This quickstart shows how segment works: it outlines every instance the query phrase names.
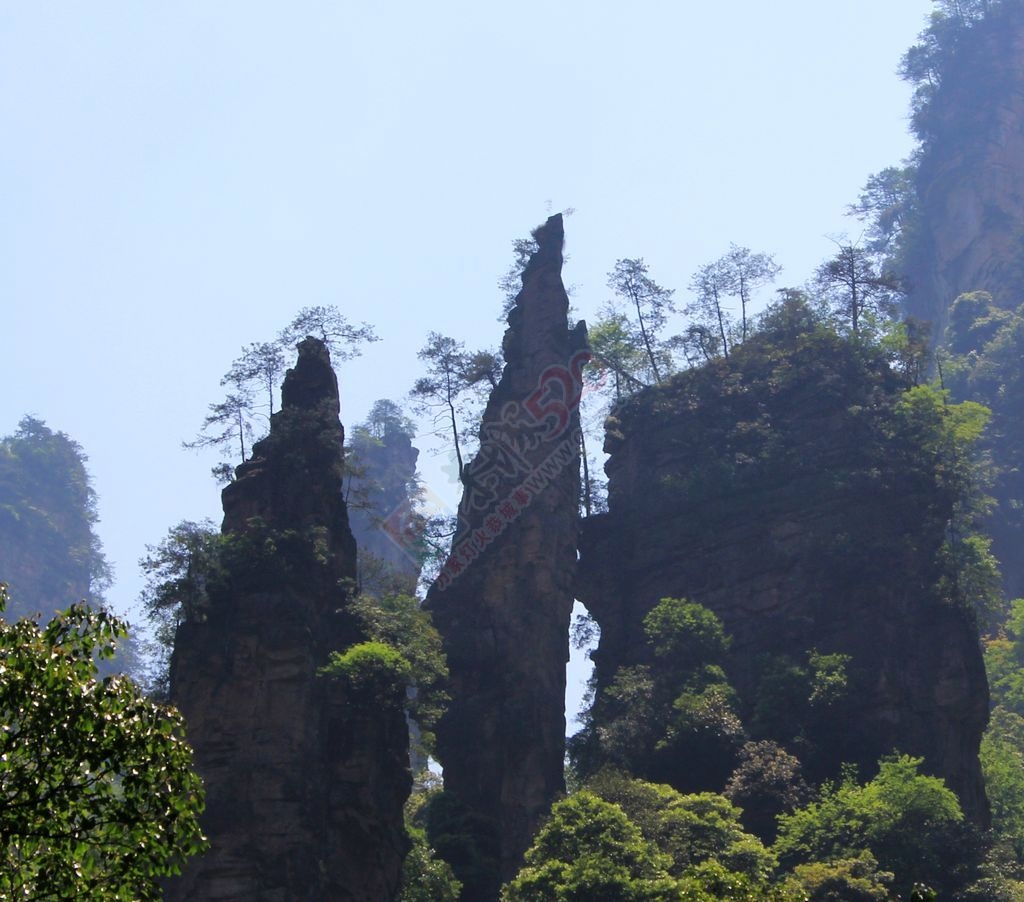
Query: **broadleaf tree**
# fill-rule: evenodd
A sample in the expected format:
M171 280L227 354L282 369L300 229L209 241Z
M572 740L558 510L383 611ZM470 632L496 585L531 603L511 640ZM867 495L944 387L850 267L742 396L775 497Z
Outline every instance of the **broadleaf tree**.
M128 634L120 619L77 603L42 626L35 620L0 621L0 815L0 899L160 899L159 878L179 873L182 861L206 847L198 819L203 807L202 783L192 767L192 751L182 737L183 723L177 712L149 700L129 678L120 675L97 679L97 661L111 658L117 641ZM0 612L6 606L6 590L0 585Z

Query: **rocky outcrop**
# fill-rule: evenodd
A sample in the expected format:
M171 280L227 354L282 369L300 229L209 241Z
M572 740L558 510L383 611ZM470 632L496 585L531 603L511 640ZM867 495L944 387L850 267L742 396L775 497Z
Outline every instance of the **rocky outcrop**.
M378 595L396 591L415 594L421 570L420 550L410 536L421 536L423 531L423 516L416 510L418 449L412 445L412 436L401 430L384 431L380 438L358 429L349 448L350 459L354 458L354 472L350 474L348 492L351 528L359 549L361 565L359 576L361 591Z
M576 551L579 495L579 425L577 407L581 388L580 369L585 359L585 325L567 328L568 300L561 278L563 231L561 216L553 216L533 234L539 246L523 273L523 287L510 313L504 341L505 369L483 415L479 452L465 470L458 528L449 561L428 594L427 605L442 636L451 674L451 704L436 733L448 804L470 822L481 857L468 868L465 861L451 861L464 885L464 899L496 899L500 883L515 875L540 819L563 789L565 667Z
M752 738L777 740L796 752L811 779L835 778L843 761L857 763L866 778L892 750L925 757L925 769L946 779L971 817L984 824L989 816L978 760L980 737L987 721L988 689L975 629L968 613L944 596L940 552L954 497L941 480L940 462L921 446L912 422L898 412L904 386L880 356L821 331L805 333L784 322L737 348L731 358L682 374L664 386L648 389L623 406L608 424L609 512L583 521L579 597L601 626L601 645L595 656L599 698L620 667L652 661L641 620L664 597L688 598L714 610L734 639L726 667ZM809 652L849 655L842 701L801 715L808 695L786 700L777 676L807 662Z
M355 548L342 495L343 457L337 382L326 347L314 338L300 343L298 362L284 380L281 411L273 417L269 436L255 445L252 459L238 468L236 480L224 490L224 580L212 593L206 619L181 625L172 662L172 698L184 715L197 766L207 788L204 828L211 842L208 853L190 862L183 876L167 887L169 900L385 900L395 897L406 846L401 809L410 789L405 721L401 709L369 711L347 698L341 683L317 674L330 654L364 638L344 609L347 587L355 576Z
M1024 300L1024 166L1024 6L1014 1L985 4L985 14L946 46L940 78L923 116L922 141L915 182L918 205L906 240L910 312L934 323L933 338L940 343L946 334L951 306L960 294L988 291L997 307L1014 311ZM994 391L974 393L970 396L993 408L995 415L989 437L998 477L992 493L999 504L985 526L994 539L993 549L1002 566L1007 597L1012 599L1024 591L1024 556L1020 553L1024 531L1019 513L1022 504L1016 446L1007 440L1019 418L1012 396L997 385Z
M949 307L960 293L987 289L1001 307L1014 308L1021 303L1024 280L1024 257L1020 237L1024 229L1024 127L1024 7L1016 3L1000 3L964 33L947 55L939 86L929 101L924 125L925 139L916 178L918 208L908 263L911 286L910 312L935 324L934 336L940 340L947 324Z

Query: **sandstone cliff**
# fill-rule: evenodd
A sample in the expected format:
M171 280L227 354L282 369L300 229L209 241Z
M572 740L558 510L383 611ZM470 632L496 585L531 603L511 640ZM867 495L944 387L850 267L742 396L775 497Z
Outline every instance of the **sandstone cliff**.
M1022 301L1020 287L1024 280L1024 253L1019 239L1024 229L1024 39L1024 5L1001 2L968 30L946 54L941 81L929 102L922 126L924 140L916 178L918 209L908 262L911 287L910 312L935 324L935 337L940 339L947 324L949 307L960 293L987 289L1001 307L1015 308Z
M415 509L418 449L412 445L412 436L401 430L387 431L379 439L357 429L349 448L350 461L354 458L354 472L349 474L347 490L351 528L359 549L361 568L359 575L361 591L380 595L393 590L415 595L421 568L420 562L402 541L402 531L422 531L422 518Z
M943 596L940 553L954 498L940 478L937 460L917 448L915 433L897 414L904 386L880 356L799 322L799 315L739 346L730 358L687 372L628 401L608 423L609 512L583 521L578 595L601 626L601 646L595 656L598 697L620 667L650 661L641 619L663 597L689 598L715 611L734 638L726 667L752 738L777 740L797 752L812 779L835 777L842 761L856 762L868 776L879 757L895 750L926 757L926 769L947 779L971 817L984 824L988 813L977 756L987 717L988 693L983 663L970 616ZM810 651L848 656L848 683L840 704L800 714L807 695L787 700L771 670L800 663Z
M538 824L556 795L563 790L565 664L576 552L579 491L578 401L582 358L574 355L585 347L585 327L567 328L568 300L561 279L563 232L561 216L552 217L534 233L539 247L523 273L523 287L509 316L504 342L505 370L487 405L480 433L480 451L466 469L458 529L448 564L428 595L427 605L442 636L451 674L451 704L436 733L449 807L468 822L480 855L473 864L452 860L468 900L496 899L500 883L514 876Z
M343 455L337 383L326 348L316 339L305 339L282 388L282 410L273 417L269 436L254 447L252 459L238 468L237 479L223 491L226 584L212 597L207 619L181 625L172 662L172 698L184 715L208 796L204 827L212 846L207 854L190 862L185 874L168 887L169 900L385 900L395 896L406 846L401 809L410 789L405 721L401 709L368 711L347 699L342 685L317 674L331 650L341 650L364 637L344 610L346 583L355 577L355 548L342 495Z
M933 323L933 338L940 343L945 338L952 305L960 294L988 291L997 307L1014 311L1024 300L1024 136L1024 4L1004 0L985 5L985 12L967 28L956 30L942 42L941 65L917 126L922 141L915 178L916 206L906 237L906 273L910 288L908 311ZM995 413L988 442L999 475L992 492L999 503L986 527L994 539L993 549L1002 566L1007 597L1012 598L1024 593L1024 555L1020 554L1024 531L1020 517L1019 461L1011 436L1024 412L1014 391L999 384L965 394L991 407ZM969 363L972 367L984 350L979 344Z

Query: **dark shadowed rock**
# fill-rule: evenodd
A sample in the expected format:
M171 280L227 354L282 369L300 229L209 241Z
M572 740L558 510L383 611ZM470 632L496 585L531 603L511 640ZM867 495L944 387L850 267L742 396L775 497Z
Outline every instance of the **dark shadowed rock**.
M252 459L238 468L237 477L223 492L226 584L213 595L207 620L181 625L172 662L172 697L184 715L208 797L204 825L212 847L168 887L168 900L386 900L395 896L406 846L401 809L410 789L405 721L400 708L369 710L352 702L339 682L318 675L331 650L341 650L364 638L344 609L347 583L355 576L355 548L341 491L344 462L337 384L326 347L314 338L300 343L298 363L284 379L282 410L273 417L269 436L255 445Z
M467 467L458 528L448 565L428 594L427 605L443 638L451 673L451 705L436 732L449 804L463 816L477 844L479 859L471 865L451 861L464 884L464 899L496 899L500 883L515 875L538 824L555 797L563 790L565 667L578 527L579 471L578 399L582 358L573 356L586 347L585 325L567 328L568 300L561 278L563 231L561 216L553 216L533 234L539 246L523 273L523 287L509 315L504 341L505 369L482 418L480 452Z
M837 777L842 762L855 762L867 778L880 757L895 750L924 757L927 771L945 778L971 818L984 825L989 817L977 753L988 710L987 682L972 616L945 597L938 561L954 500L931 459L900 426L894 411L904 388L880 356L824 334L778 338L774 348L763 335L747 342L728 359L677 376L665 386L648 389L623 406L608 423L609 513L585 520L581 543L579 598L601 625L601 644L595 658L599 695L621 667L651 662L642 619L664 597L688 598L713 610L734 638L726 669L753 739L777 740L795 752L814 781ZM768 679L772 665L805 666L811 651L849 656L842 698L835 704L811 705L806 689L788 701ZM674 770L686 774L687 762L679 760Z

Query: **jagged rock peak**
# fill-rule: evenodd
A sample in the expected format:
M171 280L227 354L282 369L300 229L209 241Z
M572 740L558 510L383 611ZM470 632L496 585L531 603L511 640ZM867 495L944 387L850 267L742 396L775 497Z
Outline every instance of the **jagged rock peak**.
M342 682L321 674L333 651L343 652L367 637L348 607L348 588L356 578L356 549L342 492L344 432L339 420L338 387L325 343L309 337L298 345L298 361L285 378L282 409L272 416L269 435L254 445L252 458L236 469L236 480L224 489L224 577L211 592L209 616L180 624L171 666L171 696L182 712L207 794L204 828L212 843L209 852L190 861L181 878L167 885L167 900L216 900L223 902L281 899L371 902L395 898L408 845L402 811L410 789L407 730L402 709L359 702Z
M533 233L538 247L523 272L523 286L510 313L503 344L506 363L500 382L490 396L481 424L479 451L464 469L458 528L450 557L425 603L443 637L451 674L451 704L437 731L439 757L444 767L446 797L471 825L481 855L477 862L451 861L464 885L463 899L479 902L498 898L501 884L516 874L539 823L563 789L565 668L578 528L580 368L587 355L585 324L568 328L568 299L561 277L563 233L561 215L555 215Z
M335 536L349 536L348 517L342 498L344 467L344 430L339 420L340 404L337 380L326 345L319 339L308 337L299 343L297 364L287 371L282 388L282 409L272 415L269 434L254 445L251 459L236 468L236 479L222 492L225 532L247 532L257 517L262 524L281 529L326 525ZM354 547L341 555L346 559L354 555Z
M562 253L564 245L564 229L562 215L560 213L549 217L544 224L540 226L532 232L532 236L537 243L538 247L525 268L523 276L525 285L527 276L534 270L542 266L555 265L560 269L563 263Z
M296 407L306 409L313 409L326 402L331 405L335 416L340 415L340 405L337 378L332 365L329 351L325 343L319 339L310 336L297 344L298 359L295 367L288 370L282 388L282 408Z

